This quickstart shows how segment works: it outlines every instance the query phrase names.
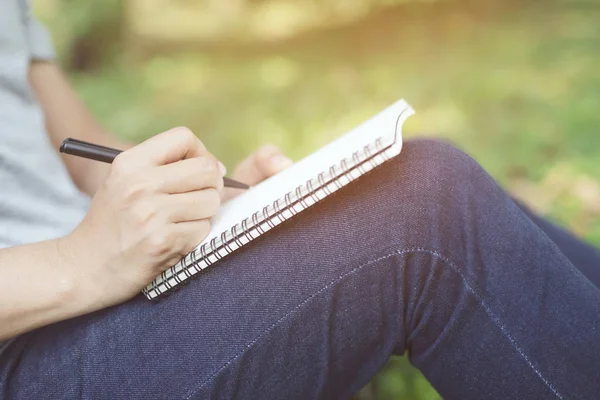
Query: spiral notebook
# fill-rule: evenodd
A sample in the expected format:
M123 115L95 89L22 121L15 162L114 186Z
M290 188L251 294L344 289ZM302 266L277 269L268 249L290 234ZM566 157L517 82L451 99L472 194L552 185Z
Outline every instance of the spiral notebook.
M291 218L387 160L400 154L402 146L401 124L415 112L404 100L400 100L341 137L296 163L287 169L253 187L239 196L222 205L220 211L212 220L211 232L194 250L160 275L142 291L148 299L154 300L196 277L205 269L286 220Z

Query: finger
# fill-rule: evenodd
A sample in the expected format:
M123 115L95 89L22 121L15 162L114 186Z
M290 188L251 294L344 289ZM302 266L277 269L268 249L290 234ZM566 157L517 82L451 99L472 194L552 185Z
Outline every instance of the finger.
M177 127L161 133L122 153L115 159L114 163L120 163L126 161L129 166L144 166L153 165L155 166L167 164L181 160L209 154L200 140L187 128L183 127Z
M275 174L293 162L284 156L279 148L273 145L264 145L249 157L242 161L235 170L233 175L234 179L237 179L253 185Z
M250 185L256 184L264 179L262 173L255 164L254 155L251 155L238 164L235 169L232 175L232 178L246 183Z
M195 249L209 234L211 229L211 225L209 219L204 219L200 220L178 223L175 229L182 239L181 252L184 256Z
M196 221L182 222L170 225L167 236L170 238L170 242L168 254L158 268L159 273L174 265L180 260L196 248L209 234L211 228L209 219L202 219Z
M163 271L177 263L182 257L184 257L196 248L208 235L210 233L211 225L208 219L199 220L172 224L170 234L174 237L173 241L171 257L163 264L162 269Z
M223 184L223 170L218 166L219 162L209 155L184 160L159 167L152 170L152 179L158 183L160 192L172 194L189 192L209 188L221 188Z
M166 210L169 222L179 223L210 218L217 214L220 206L220 195L217 189L205 189L191 192L165 196L162 207Z
M272 176L280 172L284 169L292 165L292 160L283 154L283 153L278 147L271 145L267 145L260 148L255 154L255 164L265 178Z

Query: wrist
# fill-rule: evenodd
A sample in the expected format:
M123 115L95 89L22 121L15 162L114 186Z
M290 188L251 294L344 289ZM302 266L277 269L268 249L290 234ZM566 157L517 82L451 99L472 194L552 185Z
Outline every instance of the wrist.
M80 253L82 249L81 244L77 243L77 236L72 233L64 237L56 239L56 246L59 269L57 280L58 291L57 289L58 302L63 309L72 317L92 312L100 308L98 299L96 295L89 275L83 267L86 261Z
M43 326L91 312L94 304L93 299L80 289L80 281L73 267L75 260L71 256L65 239L56 239L48 241L5 249L0 254L0 267L5 268L3 272L11 278L0 283L0 302L3 306L0 310L0 340Z

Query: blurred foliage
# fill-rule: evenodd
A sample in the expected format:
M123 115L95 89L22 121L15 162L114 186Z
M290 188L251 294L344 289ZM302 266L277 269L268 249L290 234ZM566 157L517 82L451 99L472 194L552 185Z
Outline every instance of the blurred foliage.
M188 125L229 166L263 142L274 142L295 157L303 156L403 96L418 110L405 126L407 138L425 133L452 141L475 157L501 184L535 208L600 246L600 5L591 1L453 1L333 0L273 1L241 0L183 1L106 0L102 2L76 2L72 0L46 0L36 2L37 13L50 25L62 59L83 98L104 124L118 135L137 142L175 125ZM406 358L394 358L361 394L362 399L433 399L439 397L419 373L409 365ZM177 23L166 29L160 15L181 17L181 28L189 29L189 21L211 21L190 36L176 34ZM294 19L294 30L267 30L260 26L282 26ZM183 6L185 18L171 10ZM355 11L342 10L350 3Z
M124 29L126 25L124 9L126 3L120 0L104 0L100 2L78 2L71 0L46 0L33 3L38 15L43 16L46 22L53 21L51 25L55 45L65 67L72 70L87 70L100 66L106 60L111 60L118 56L118 52L122 49L122 40L125 33Z

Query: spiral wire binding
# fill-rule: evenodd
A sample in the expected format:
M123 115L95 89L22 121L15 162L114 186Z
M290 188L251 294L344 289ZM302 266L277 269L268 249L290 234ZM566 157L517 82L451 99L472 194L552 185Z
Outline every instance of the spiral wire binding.
M342 159L340 163L332 165L327 171L319 173L316 178L311 179L272 203L221 234L188 254L172 267L160 274L160 279L156 279L147 287L143 291L147 298L154 301L170 292L177 290L180 284L188 284L191 278L196 278L200 272L229 254L276 226L331 194L390 158L388 151L396 143L398 126L404 114L400 114L397 120L394 140L384 148L381 137L361 150L354 152L350 157L352 164L348 166L348 158ZM316 194L321 190L325 193L320 199ZM344 179L348 181L344 183L340 182ZM336 186L332 191L331 185ZM253 232L259 233L254 237ZM371 153L374 146L375 153ZM262 226L267 225L266 229ZM300 205L299 209L295 208Z

